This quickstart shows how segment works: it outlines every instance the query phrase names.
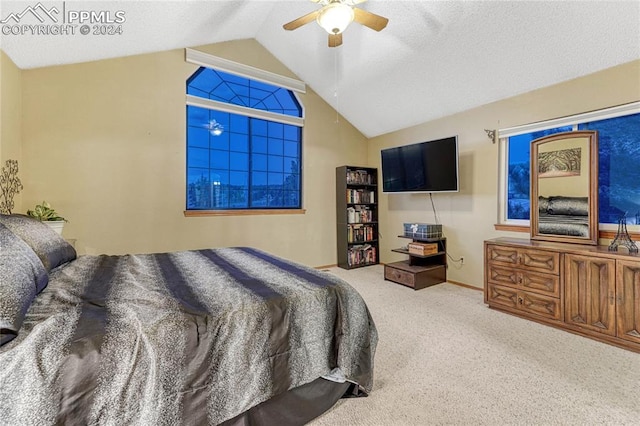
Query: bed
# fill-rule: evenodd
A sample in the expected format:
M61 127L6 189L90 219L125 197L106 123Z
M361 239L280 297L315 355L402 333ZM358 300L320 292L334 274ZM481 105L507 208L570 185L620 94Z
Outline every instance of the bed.
M337 277L248 247L222 248L165 253L110 256L77 256L74 248L44 224L22 215L1 215L0 224L0 417L5 424L128 425L304 424L332 406L339 397L365 395L372 389L373 361L377 340L376 327L363 300L353 288Z

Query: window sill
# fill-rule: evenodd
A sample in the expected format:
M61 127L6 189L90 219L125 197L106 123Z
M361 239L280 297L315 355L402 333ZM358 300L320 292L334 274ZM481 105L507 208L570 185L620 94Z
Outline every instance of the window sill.
M495 230L500 231L520 232L524 232L529 233L530 231L530 227L528 226L512 225L499 224L495 224L494 226Z
M199 217L222 216L236 216L259 215L279 215L302 214L306 214L306 209L249 209L245 210L190 210L184 211L184 217Z

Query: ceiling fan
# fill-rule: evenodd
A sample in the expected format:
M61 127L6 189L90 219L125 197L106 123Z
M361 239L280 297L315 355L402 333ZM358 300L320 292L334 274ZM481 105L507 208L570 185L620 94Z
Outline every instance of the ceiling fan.
M372 13L353 6L364 2L367 0L309 0L313 2L321 4L322 8L313 12L309 13L283 25L284 30L294 30L314 20L329 33L329 39L328 43L329 47L336 47L342 45L342 33L353 20L363 25L376 31L380 31L385 28L388 22L387 18Z

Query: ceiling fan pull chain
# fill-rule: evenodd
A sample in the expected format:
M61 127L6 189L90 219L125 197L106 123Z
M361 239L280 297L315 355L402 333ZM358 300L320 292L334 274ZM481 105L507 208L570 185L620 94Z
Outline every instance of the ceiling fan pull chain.
M339 109L338 86L338 49L334 50L334 71L335 83L334 92L335 102L336 120L336 124L339 123Z

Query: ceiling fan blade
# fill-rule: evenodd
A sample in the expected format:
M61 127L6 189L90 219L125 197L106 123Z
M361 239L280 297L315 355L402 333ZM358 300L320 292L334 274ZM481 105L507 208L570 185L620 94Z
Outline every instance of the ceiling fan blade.
M376 31L380 31L385 28L389 20L386 18L358 8L353 8L354 14L354 21L355 21Z
M289 31L294 30L316 19L320 11L321 10L317 10L307 14L292 21L283 25L284 29Z
M342 43L342 33L338 34L329 34L328 45L330 47L337 47L341 45Z

